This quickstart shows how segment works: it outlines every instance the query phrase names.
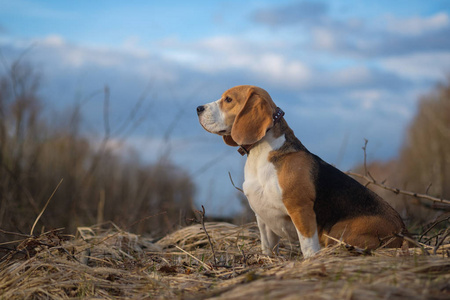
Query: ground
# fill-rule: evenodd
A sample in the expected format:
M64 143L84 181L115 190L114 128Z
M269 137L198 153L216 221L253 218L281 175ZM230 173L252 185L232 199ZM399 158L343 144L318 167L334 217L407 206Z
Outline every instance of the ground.
M438 248L422 244L423 248L397 249L379 249L368 253L342 244L322 249L315 257L305 260L298 252L298 245L290 245L284 240L280 246L280 255L271 257L261 254L258 230L255 224L240 226L224 223L206 223L205 228L211 239L210 243L201 225L195 225L181 229L156 241L149 237L135 235L124 231L113 224L105 224L93 227L79 228L76 237L66 237L58 231L51 231L37 236L24 238L15 250L8 251L0 263L0 299L59 299L82 298L117 299L325 299L450 299L450 244L445 242Z

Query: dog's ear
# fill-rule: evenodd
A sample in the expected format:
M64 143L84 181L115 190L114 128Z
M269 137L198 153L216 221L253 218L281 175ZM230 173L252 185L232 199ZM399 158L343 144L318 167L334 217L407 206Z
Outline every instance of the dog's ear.
M236 117L231 132L231 139L238 145L249 145L255 143L264 137L268 129L273 126L273 114L271 106L268 99L263 95L258 94L257 90L253 87L249 89L245 103L243 107Z
M234 139L230 136L232 135L224 135L223 138L224 141L227 145L235 147L239 145L233 140Z

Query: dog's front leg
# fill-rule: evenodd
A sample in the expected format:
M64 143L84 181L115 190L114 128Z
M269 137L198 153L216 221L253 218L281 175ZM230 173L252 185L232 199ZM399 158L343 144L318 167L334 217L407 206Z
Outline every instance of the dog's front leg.
M295 202L287 200L285 201L287 210L290 217L296 229L298 235L302 253L305 258L311 257L320 250L320 246L318 236L317 228L316 217L315 213L313 209L313 201L306 201L301 205L288 205Z
M258 215L256 215L258 227L259 227L261 239L261 246L263 254L268 255L278 254L278 250L279 236L274 233L265 223Z
M303 236L301 232L297 230L301 247L301 250L304 256L304 258L308 258L312 256L317 252L320 250L320 246L317 231L315 231L313 235L314 236L308 237Z

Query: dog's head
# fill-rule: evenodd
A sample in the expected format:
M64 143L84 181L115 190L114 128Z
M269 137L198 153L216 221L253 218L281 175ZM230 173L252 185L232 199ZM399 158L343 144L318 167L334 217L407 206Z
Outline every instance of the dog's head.
M200 124L209 132L223 136L225 143L231 146L246 145L254 144L265 136L267 130L273 126L273 114L276 110L276 106L268 93L264 90L258 87L246 85L234 87L226 91L219 100L197 107L197 112Z

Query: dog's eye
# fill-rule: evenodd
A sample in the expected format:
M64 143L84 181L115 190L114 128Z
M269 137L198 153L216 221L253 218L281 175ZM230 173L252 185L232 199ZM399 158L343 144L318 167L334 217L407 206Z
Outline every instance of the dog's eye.
M224 101L228 103L232 102L232 99L230 97L226 97Z

